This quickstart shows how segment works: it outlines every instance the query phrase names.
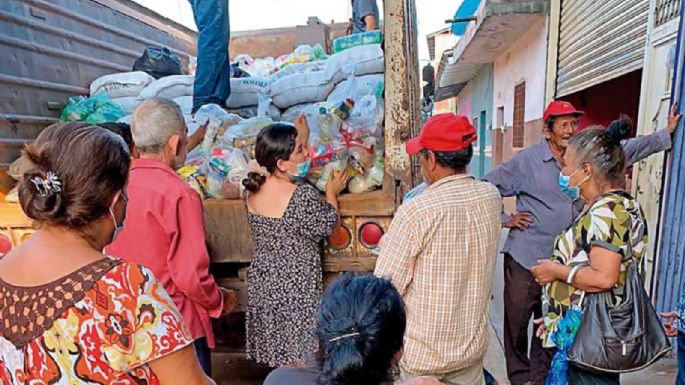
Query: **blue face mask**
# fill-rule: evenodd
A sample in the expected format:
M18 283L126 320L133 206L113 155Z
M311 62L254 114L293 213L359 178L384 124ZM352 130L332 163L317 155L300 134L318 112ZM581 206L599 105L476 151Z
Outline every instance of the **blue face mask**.
M562 192L570 198L574 200L579 198L580 194L579 186L587 180L587 178L580 182L578 186L570 186L571 180L574 174L580 170L578 169L570 175L564 175L563 172L560 172L559 177L558 184Z
M289 176L290 176L291 180L296 181L303 179L307 176L310 168L310 164L311 164L309 160L304 161L304 162L297 164L297 169L296 173L292 173L288 172Z

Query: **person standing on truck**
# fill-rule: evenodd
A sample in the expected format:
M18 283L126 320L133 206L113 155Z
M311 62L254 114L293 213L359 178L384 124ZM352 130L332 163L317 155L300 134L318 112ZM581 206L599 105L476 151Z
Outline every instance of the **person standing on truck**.
M379 12L376 0L352 0L352 18L349 23L346 32L347 35L367 32L379 29Z
M229 44L230 33L229 0L189 0L191 6L198 31L197 54L197 65L194 84L192 114L205 104L216 104L222 107L226 105L226 101L230 95L230 79Z
M504 344L508 378L512 385L544 385L546 380L554 353L553 349L544 349L540 340L533 334L528 336L528 327L531 317L538 319L542 317L542 287L535 280L530 270L541 260L548 259L552 254L556 236L570 226L586 204L582 200L570 198L560 190L558 183L563 165L563 158L569 140L578 129L579 117L584 114L567 101L552 101L543 114L545 140L520 152L510 160L500 165L483 178L497 187L503 197L516 197L517 215L502 214L502 226L511 229L504 247ZM681 116L675 114L675 105L670 112L667 129L660 130L651 135L623 141L627 167L655 153L671 149L671 137Z
M277 123L264 127L256 139L255 158L262 171L249 173L243 184L248 192L246 196L247 216L254 249L254 256L248 271L248 300L246 320L248 358L272 367L301 365L311 358L316 349L314 334L322 291L321 241L332 234L339 224L338 195L347 184L346 172L335 172L326 185L326 199L324 200L317 189L304 181L308 173L310 163L306 155L306 143L293 125Z
M483 360L487 349L489 300L500 234L500 217L501 198L496 188L489 183L476 180L466 172L473 155L473 143L477 138L476 130L466 117L449 113L436 115L427 121L418 137L407 142L406 150L409 155L418 155L424 180L429 186L425 191L399 207L384 239L374 274L380 277L389 278L402 296L407 306L407 329L404 342L404 350L400 363L402 381L419 376L433 376L447 385L484 385Z
M217 318L233 310L236 301L235 293L219 287L209 272L210 259L205 242L203 208L200 196L176 174L175 169L183 165L186 156L187 130L180 108L171 100L159 98L145 100L134 112L132 124L133 139L140 156L133 161L126 191L129 199L126 218L122 231L113 243L106 248L108 253L149 267L158 278L180 311L193 337L198 358L206 373L211 376L211 365L210 350L215 344L210 318Z
M22 176L18 187L22 211L36 223L36 231L28 240L11 251L0 261L0 320L0 382L7 384L37 383L52 384L62 382L77 383L136 383L170 385L209 385L214 383L202 371L192 347L193 340L176 307L152 272L142 265L103 255L103 247L113 239L124 220L127 198L124 190L129 173L130 153L121 138L100 127L78 122L56 123L44 129L35 141L26 148L23 156L31 166Z

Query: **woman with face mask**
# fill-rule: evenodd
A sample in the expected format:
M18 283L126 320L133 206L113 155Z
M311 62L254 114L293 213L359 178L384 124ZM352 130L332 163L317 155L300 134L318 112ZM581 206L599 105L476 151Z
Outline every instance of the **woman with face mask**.
M553 337L558 328L564 317L573 307L582 310L582 299L585 293L612 292L615 305L623 303L624 287L627 267L631 264L640 264L647 242L647 223L640 205L625 189L625 155L620 143L631 130L631 122L625 118L614 122L605 130L601 128L590 128L576 134L570 140L564 159L564 166L559 177L559 188L571 198L582 198L586 203L585 210L566 231L562 232L556 239L552 259L541 261L531 270L536 281L545 285L543 292L543 318L535 322L539 324L538 335L547 347L555 347L555 342L560 336ZM619 384L619 374L592 372L571 366L568 372L568 383L572 385L599 384Z
M304 364L316 350L314 334L322 288L321 241L334 232L339 223L337 197L347 184L346 172L335 172L328 181L324 200L317 189L304 181L310 167L307 156L306 127L297 128L288 124L273 124L264 128L257 137L255 152L256 161L262 168L261 172L251 172L243 182L247 190L246 201L251 236L254 246L254 256L248 272L248 301L246 321L247 331L247 353L249 358L272 367ZM297 119L300 125L304 123L304 119Z
M54 383L67 380L71 383L213 384L212 380L205 376L195 356L192 339L171 299L146 267L102 255L103 247L112 241L116 229L123 222L126 205L125 187L130 165L129 149L121 138L102 128L81 123L59 123L46 128L23 153L28 166L19 185L20 204L26 215L35 221L36 231L26 242L11 251L0 262L0 382L7 384L30 383Z

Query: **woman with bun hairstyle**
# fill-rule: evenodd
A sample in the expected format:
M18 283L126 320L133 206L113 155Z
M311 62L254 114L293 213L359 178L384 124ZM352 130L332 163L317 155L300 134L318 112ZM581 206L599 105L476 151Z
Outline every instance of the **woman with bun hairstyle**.
M263 128L256 140L255 157L262 172L250 172L243 183L247 190L246 201L248 221L254 248L254 256L248 272L248 300L246 320L247 334L247 353L249 358L272 367L288 365L302 365L316 350L314 332L322 289L321 241L335 231L339 221L337 197L346 185L346 172L335 172L328 182L324 201L317 189L304 181L309 169L309 160L306 153L306 127L297 128L289 124L273 124ZM298 125L303 124L303 119L298 119Z
M399 376L398 363L402 353L403 339L406 327L406 311L402 298L389 280L369 274L360 274L346 273L333 283L326 292L321 304L316 334L319 347L315 366L307 368L281 368L274 371L267 377L264 385L380 385L392 384ZM416 377L402 385L440 385L439 381L431 377Z
M586 203L585 210L568 229L557 236L552 259L540 261L531 271L536 281L545 286L543 290L543 302L548 304L547 309L543 309L543 319L535 321L540 325L538 333L546 347L555 347L550 337L556 330L556 326L570 308L581 304L582 293L612 292L615 304L622 304L626 272L630 264L640 264L647 242L647 223L640 205L625 189L625 156L621 142L631 130L631 122L627 119L620 119L611 123L608 129L590 128L575 134L570 140L564 156L564 166L559 177L559 188L572 198L582 198ZM570 385L586 385L619 384L619 374L590 372L571 365L568 375Z
M110 243L123 223L127 199L125 193L130 161L129 148L120 137L100 127L79 123L59 123L46 128L23 154L28 165L19 186L20 204L26 215L34 220L36 231L27 241L11 251L0 262L0 382L4 384L44 383L99 384L119 383L123 384L144 383L152 385L213 384L204 374L195 356L192 339L171 299L149 270L142 266L102 255L103 247Z

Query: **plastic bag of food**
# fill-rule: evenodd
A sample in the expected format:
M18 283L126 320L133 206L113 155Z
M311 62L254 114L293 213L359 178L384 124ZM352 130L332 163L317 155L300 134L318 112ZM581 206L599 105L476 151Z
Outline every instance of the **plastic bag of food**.
M250 158L254 158L254 149L257 136L262 129L268 125L274 123L269 117L256 117L243 120L239 123L228 128L222 138L223 140L233 144L233 147L240 149Z
M362 33L345 36L334 39L332 44L334 53L338 53L340 52L356 46L372 44L381 44L383 40L383 33L379 30L375 30Z
M248 106L244 107L235 109L228 109L227 112L237 115L245 119L256 117L258 116L258 106ZM282 118L281 111L277 107L272 104L270 104L267 109L265 116L269 118L274 121L280 121Z
M352 110L349 119L347 119L343 127L344 135L349 138L354 139L370 136L375 136L380 138L382 135L382 129L384 122L384 108L382 99L372 95L368 95L359 99Z
M207 124L207 129L201 146L207 150L209 150L214 144L218 137L224 134L220 131L225 131L229 127L242 121L242 118L236 115L227 113L223 108L215 104L208 104L201 107L194 116L194 122L200 126Z
M240 198L242 180L246 177L248 161L242 152L233 148L221 147L214 147L208 159L207 164L207 189L210 196L215 198L230 199Z
M312 103L304 103L306 104L301 104L291 107L282 113L280 120L286 122L290 123L294 123L297 117L305 113L305 111L313 105Z
M140 99L145 99L157 97L161 97L170 99L174 99L183 96L189 96L193 95L194 76L190 75L175 75L173 76L168 76L157 80L151 83L142 90L139 96Z
M209 197L206 186L206 179L201 173L199 167L192 165L186 165L177 171L180 177L194 189L199 194L202 199Z
M181 60L179 56L173 53L166 47L149 47L144 50L143 55L134 62L133 71L143 71L158 79L164 77L174 75L179 75L183 74Z
M310 130L310 140L318 140L323 144L328 144L337 141L342 142L341 128L343 123L341 116L335 109L337 107L331 103L324 102L313 104L303 110L305 116Z
M105 92L112 98L137 97L145 87L155 80L151 75L141 71L112 74L100 77L93 81L90 86L90 91L91 97L101 92Z
M333 161L320 168L320 169L314 172L309 173L308 180L316 186L320 191L324 192L328 181L333 171L337 171L344 170L347 166L347 159L342 156L339 160Z
M352 193L356 194L368 192L382 186L384 171L384 160L382 156L378 156L376 159L374 164L366 173L352 177L348 185L348 190Z
M384 89L384 74L373 74L350 78L338 84L327 98L327 100L333 102L343 100L349 98L356 101L360 98L371 95L373 96L382 97Z

